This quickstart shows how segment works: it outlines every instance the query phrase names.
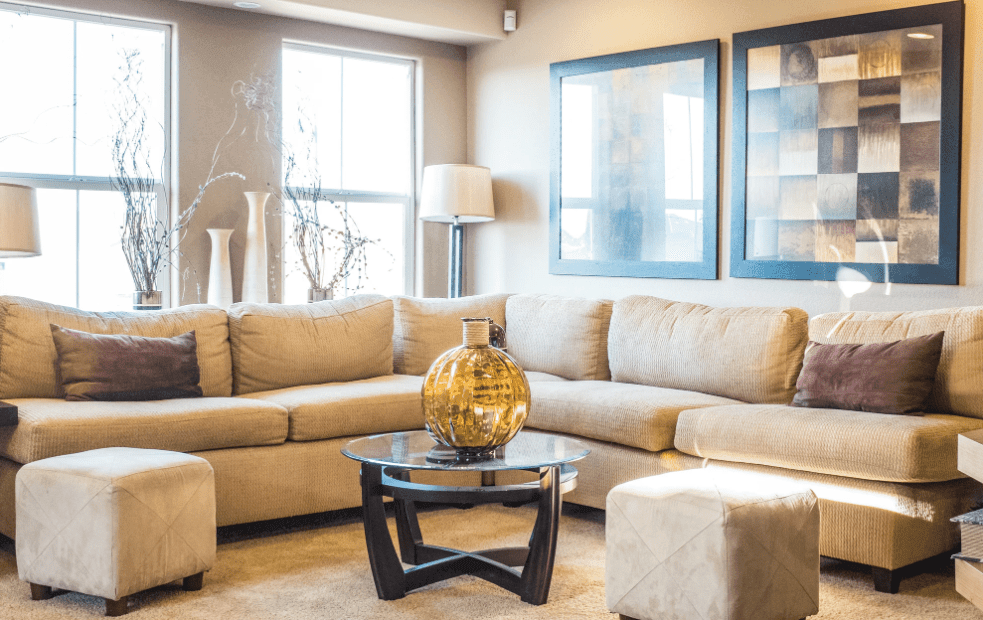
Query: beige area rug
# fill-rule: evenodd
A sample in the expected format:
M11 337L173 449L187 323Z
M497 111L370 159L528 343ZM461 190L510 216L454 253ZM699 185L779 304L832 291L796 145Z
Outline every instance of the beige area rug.
M525 605L516 596L477 578L460 577L410 593L404 599L386 602L377 599L369 567L361 524L356 510L221 530L216 567L205 576L204 590L184 593L178 583L136 595L131 599L129 617L136 619L226 620L279 618L295 620L318 619L383 618L388 620L473 619L616 619L605 608L603 581L603 512L567 505L561 520L557 557L549 603L540 607ZM951 561L935 561L928 572L903 581L899 595L874 593L869 570L851 564L824 560L821 581L821 613L813 618L861 620L983 620L983 614L955 592ZM509 509L499 506L484 506L465 511L454 509L429 510L419 515L426 542L470 549L525 544L536 514L532 507ZM101 599L63 592L49 601L31 601L27 584L18 581L12 541L0 536L0 619L32 620L98 618L105 612Z

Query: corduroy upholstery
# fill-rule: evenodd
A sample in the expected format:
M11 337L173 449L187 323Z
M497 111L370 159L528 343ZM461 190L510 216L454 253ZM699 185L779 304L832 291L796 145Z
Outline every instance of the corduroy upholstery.
M509 353L524 370L548 373L572 380L606 380L610 378L607 355L607 339L612 305L610 301L535 294L512 295L506 303L507 336Z
M292 441L305 441L418 429L424 428L424 421L421 392L423 377L406 375L388 375L355 381L307 386L298 386L272 391L253 393L245 397L277 404L289 412L289 432L287 438Z
M920 416L898 415L829 409L804 408L776 405L738 405L684 411L679 416L675 439L675 448L690 455L718 460L742 462L870 480L919 483L944 481L964 477L956 468L956 447L958 434L983 427L983 421L967 417L936 414Z
M391 299L378 295L359 295L345 299L301 305L286 305L245 303L233 304L229 311L229 329L234 367L234 394L239 395L294 386L349 381L393 374L393 303Z
M434 361L445 351L461 345L463 341L462 318L473 317L477 318L488 317L505 328L505 305L509 294L490 294L450 299L428 299L400 296L393 297L394 308L393 359L395 374L425 375Z
M698 304L675 302L647 296L629 296L614 302L607 352L613 381L696 391L754 403L787 403L791 401L807 341L807 314L798 308L755 307L749 308L716 308Z
M889 342L945 331L940 362L936 373L935 386L926 403L927 411L983 418L983 396L981 392L981 378L983 374L983 306L920 311L902 312L850 312L819 315L811 320L809 329L810 339L816 342L838 344L842 343L861 344Z
M0 399L27 398L64 398L56 372L57 352L51 335L50 324L96 334L122 334L150 337L173 337L195 330L201 379L200 383L204 396L230 396L232 392L232 361L229 343L229 327L226 311L211 306L191 305L167 310L143 312L87 312L19 297L0 296Z
M133 402L71 401L48 399L14 399L7 401L19 407L19 425L0 427L0 454L18 463L29 463L40 459L94 449L117 446L168 450L186 452L201 450L282 443L287 438L288 414L284 408L273 403L241 398L196 398Z
M656 451L672 448L677 416L684 409L735 404L733 400L694 392L606 381L549 381L532 383L530 391L532 401L526 427L564 433Z

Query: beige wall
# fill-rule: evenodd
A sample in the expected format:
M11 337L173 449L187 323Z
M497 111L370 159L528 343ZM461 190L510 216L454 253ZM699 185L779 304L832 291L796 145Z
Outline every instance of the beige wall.
M518 29L505 40L468 48L468 106L469 162L492 168L497 216L493 223L469 226L468 287L474 294L495 291L536 292L616 298L635 293L717 305L787 304L802 307L812 315L848 307L857 310L912 309L983 304L983 180L975 172L983 163L983 97L975 96L976 79L983 69L983 19L980 0L966 1L962 177L960 286L876 285L869 291L846 301L834 283L729 278L731 199L731 33L914 5L920 3L877 0L659 0L517 0L508 4L518 10ZM705 281L563 276L548 274L549 176L549 64L553 62L714 38L721 39L721 153L720 281Z
M420 165L463 161L466 155L465 50L461 47L347 28L166 0L45 0L47 6L108 15L170 23L174 26L174 105L177 191L174 195L181 210L189 206L207 177L214 149L233 121L234 103L230 93L233 82L272 72L278 78L283 39L393 55L417 60L417 130L417 160ZM242 191L262 191L279 178L279 159L249 137L243 137L224 150L215 173L235 170L248 178L224 180L210 188L183 241L179 269L188 272L180 297L180 303L193 303L206 298L210 249L207 227L234 228L231 243L235 299L240 297L247 207ZM446 262L441 251L428 253L417 252L416 294L440 295L445 289ZM279 301L279 263L280 223L271 198L267 218L270 239L271 301ZM443 249L443 227L428 224L421 232L425 242Z

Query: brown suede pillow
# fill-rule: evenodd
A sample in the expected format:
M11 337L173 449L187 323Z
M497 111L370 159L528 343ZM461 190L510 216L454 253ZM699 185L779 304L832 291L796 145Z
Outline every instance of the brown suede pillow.
M124 335L100 335L64 328L51 323L50 327L58 357L57 361L62 386L69 401L97 400L108 401L141 401L202 396L195 331L170 338L159 338Z
M822 344L810 342L806 351L803 367L796 384L797 391L792 404L805 407L842 409L895 414L902 414L921 411L932 389L941 354L944 332L887 343L864 344Z

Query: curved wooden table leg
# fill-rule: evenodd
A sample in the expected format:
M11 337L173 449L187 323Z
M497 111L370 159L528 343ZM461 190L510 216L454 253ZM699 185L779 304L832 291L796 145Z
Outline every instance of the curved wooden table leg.
M369 559L378 597L382 600L395 600L405 596L405 576L388 530L381 486L382 476L381 467L364 462L361 467L363 522Z
M521 601L537 605L545 604L548 597L554 563L561 503L560 484L560 466L552 466L542 470L540 474L540 488L541 492L537 517L530 542L529 554L521 575L522 586Z

